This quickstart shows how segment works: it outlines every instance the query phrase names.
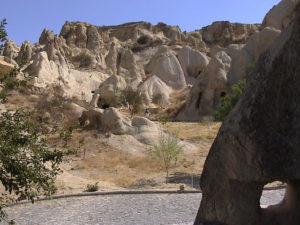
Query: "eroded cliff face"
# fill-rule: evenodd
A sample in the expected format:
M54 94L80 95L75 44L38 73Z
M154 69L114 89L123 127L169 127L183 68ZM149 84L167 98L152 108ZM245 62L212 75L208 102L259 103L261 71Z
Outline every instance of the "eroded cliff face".
M45 29L42 33L38 43L32 45L28 42L24 42L20 48L11 41L7 42L4 55L14 60L23 67L23 71L28 74L28 78L33 85L42 88L60 86L66 97L73 97L87 101L91 100L92 96L91 92L98 88L100 84L111 76L119 76L125 79L127 85L142 89L151 100L151 93L161 93L167 104L170 92L159 88L153 92L153 90L145 90L145 87L154 87L149 82L154 81L162 84L155 87L161 87L167 86L169 90L177 90L185 88L187 84L193 85L196 79L205 68L210 60L209 54L215 45L226 46L231 43L243 43L255 32L259 30L260 25L232 24L228 22L217 22L200 30L188 33L182 31L176 26L170 26L160 23L155 26L145 22L136 22L115 26L96 26L81 22L65 22L59 35ZM155 75L156 79L147 79ZM147 80L147 85L141 84Z
M280 33L293 17L291 11L295 5L296 0L284 0L270 11L266 16L262 26L258 24L248 24L232 23L225 21L216 22L199 30L191 32L182 32L178 26L171 26L161 23L155 25L145 22L136 22L113 26L97 26L81 22L66 22L63 26L59 35L45 29L42 33L38 43L32 44L26 41L20 47L8 40L4 52L5 56L17 62L29 83L38 88L48 89L59 87L65 97L77 99L89 102L93 99L92 91L97 90L104 81L110 82L115 79L106 80L113 76L118 76L125 80L125 85L142 90L151 101L153 94L161 94L164 98L165 107L169 104L169 95L172 91L184 89L189 85L193 86L184 107L176 118L180 120L198 120L206 116L212 116L219 105L219 98L229 92L230 86L245 77L249 66L253 65L260 55ZM280 11L284 16L277 18L276 16ZM118 83L110 83L112 87ZM280 28L277 24L283 24ZM155 76L155 80L150 78ZM164 90L166 86L169 90Z
M273 225L295 225L300 223L300 153L299 149L300 141L300 67L299 63L300 57L300 2L293 11L297 16L260 57L253 72L249 78L245 93L223 124L206 160L200 183L203 192L203 196L195 224L219 224L238 225L242 224ZM271 206L265 209L260 208L260 199L264 185L274 181L287 182L287 189L283 201L277 205Z

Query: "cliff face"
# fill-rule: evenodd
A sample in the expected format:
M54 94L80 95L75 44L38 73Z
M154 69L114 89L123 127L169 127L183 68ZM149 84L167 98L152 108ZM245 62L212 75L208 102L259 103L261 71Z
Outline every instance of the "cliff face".
M245 93L223 124L207 158L201 178L201 188L203 192L203 197L195 224L223 224L238 225L243 224L282 225L286 224L295 225L300 223L300 153L299 149L300 141L300 68L299 64L300 56L300 2L294 11L297 16L293 21L276 39L270 46L268 50L261 55L252 74L249 78ZM264 209L259 208L263 185L275 181L288 182L285 196L282 202Z
M231 43L244 43L255 31L259 30L260 25L232 24L228 22L217 22L200 30L188 33L182 31L176 26L170 26L160 23L155 26L145 22L136 22L113 26L96 26L81 22L66 22L63 26L59 35L56 35L51 31L45 29L42 33L38 43L32 45L28 42L24 42L21 47L17 46L11 41L7 42L4 55L14 60L23 67L24 72L31 75L27 77L34 86L45 88L51 86L60 86L65 96L78 98L89 102L92 97L91 91L97 89L101 83L111 76L120 76L125 79L127 85L137 88L141 86L143 90L150 99L153 94L162 93L168 102L167 91L158 88L150 90L145 90L145 86L150 87L151 85L142 85L146 78L150 83L149 77L156 75L156 82L161 83L171 89L177 90L184 88L188 84L192 85L197 77L209 63L211 49L216 45L227 46Z
M40 36L39 43L31 44L25 41L21 46L17 46L11 41L7 41L4 55L17 62L22 68L21 70L29 83L39 88L49 88L60 87L64 96L90 102L92 98L92 91L97 90L104 81L110 82L115 79L106 80L112 76L118 76L125 80L125 84L109 83L113 90L115 86L131 86L144 92L150 102L153 95L160 94L164 97L165 106L169 104L169 95L174 90L180 90L189 85L193 86L190 93L185 108L178 114L177 119L184 120L198 120L205 116L212 116L219 105L219 98L230 91L230 86L246 76L249 65L253 65L260 55L281 32L277 24L288 24L293 15L288 16L295 4L295 0L285 0L267 14L263 26L256 24L249 24L231 23L224 21L214 23L199 30L191 32L183 32L176 26L171 26L161 23L155 25L145 22L136 22L113 26L96 26L81 22L66 22L63 26L59 35L45 29ZM275 15L282 10L285 16L278 19ZM154 76L156 79L148 79ZM163 90L165 86L169 90Z

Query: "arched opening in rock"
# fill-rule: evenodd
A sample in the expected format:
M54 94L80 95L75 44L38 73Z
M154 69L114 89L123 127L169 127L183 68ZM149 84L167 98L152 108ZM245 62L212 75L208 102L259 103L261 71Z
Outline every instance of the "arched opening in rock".
M262 219L262 224L271 225L283 225L287 224L292 225L298 225L300 220L300 182L298 181L287 182L286 188L276 189L278 188L269 188L265 186L269 190L265 190L260 200L260 204Z
M202 92L199 93L195 106L197 110L198 109L200 105L202 97Z

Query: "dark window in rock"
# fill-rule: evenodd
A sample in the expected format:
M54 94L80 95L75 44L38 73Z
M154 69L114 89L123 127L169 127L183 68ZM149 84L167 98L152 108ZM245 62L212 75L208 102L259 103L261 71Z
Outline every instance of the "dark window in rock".
M225 97L226 96L226 92L221 92L220 95L220 97Z
M202 71L203 70L199 70L198 73L198 75L200 75Z
M200 92L198 96L198 99L197 99L195 107L198 109L200 105L202 97L202 92Z

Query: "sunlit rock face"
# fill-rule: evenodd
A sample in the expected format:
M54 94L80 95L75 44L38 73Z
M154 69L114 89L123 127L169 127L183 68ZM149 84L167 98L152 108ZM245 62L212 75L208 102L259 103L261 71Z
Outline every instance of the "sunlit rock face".
M297 16L271 45L268 50L261 55L249 80L244 94L236 106L224 122L206 160L200 183L203 192L203 196L195 223L195 225L205 224L250 225L287 225L298 225L300 220L300 120L300 63L300 4L298 3L294 12ZM264 185L274 181L282 181L287 183L286 195L281 203L264 209L260 208L260 199Z

